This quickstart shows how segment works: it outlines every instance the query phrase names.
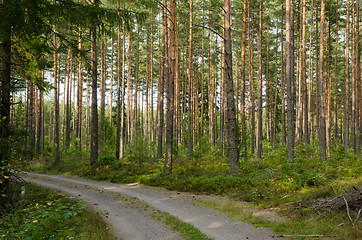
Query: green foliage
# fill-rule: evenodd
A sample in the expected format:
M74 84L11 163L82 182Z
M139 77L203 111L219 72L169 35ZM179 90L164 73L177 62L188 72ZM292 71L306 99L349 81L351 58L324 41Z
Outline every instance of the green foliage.
M149 161L151 158L151 153L149 149L148 145L144 139L140 137L137 137L130 145L126 153L126 159L131 162L136 163L140 165L144 163Z
M23 199L21 204L11 213L5 216L0 222L0 237L7 239L69 239L77 237L85 237L87 233L85 232L78 232L77 228L82 225L82 221L86 221L84 211L86 207L82 202L74 202L72 198L67 197L62 194L57 194L42 190L36 187L27 186L26 191L33 190L34 191L22 197Z
M73 197L68 197L63 194L52 192L31 184L23 186L25 193L20 194L20 191L14 191L14 194L17 194L17 201L13 203L11 212L3 216L0 220L0 239L90 239L114 239L114 237L110 232L106 224L96 213L89 211L84 203L80 201L76 201Z

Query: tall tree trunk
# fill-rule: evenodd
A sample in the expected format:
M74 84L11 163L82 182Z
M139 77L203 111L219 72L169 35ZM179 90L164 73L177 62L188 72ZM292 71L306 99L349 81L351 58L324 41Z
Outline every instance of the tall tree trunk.
M193 101L193 50L193 0L190 0L189 5L189 12L190 10L189 19L189 59L188 80L188 142L187 146L188 150L188 157L192 159L193 153Z
M92 77L92 88L91 123L91 148L90 161L90 165L95 165L98 158L98 122L97 99L97 60L96 29L96 16L93 16L90 32L91 34L91 59L92 65L91 63ZM99 4L99 0L93 0L93 7L97 8Z
M361 52L360 45L360 27L359 29L360 21L360 0L357 0L356 5L357 3L356 10L357 8L356 15L356 47L355 45L356 51L356 78L357 82L356 91L356 98L357 102L356 103L357 107L356 112L356 122L357 120L356 131L357 136L356 143L356 152L358 156L361 152L361 148L362 134L361 135L362 127L362 102L361 81L361 60L360 56Z
M259 27L258 48L258 106L257 133L257 145L256 143L257 149L257 158L261 160L262 152L262 118L263 120L262 113L262 62L262 12L262 0L260 0L259 9Z
M56 51L54 51L53 55L54 67L54 71L53 75L54 81L54 128L54 162L58 165L60 161L59 142L59 95L58 88L59 84L58 77L58 70L59 70L57 61L60 60L57 56ZM55 34L53 40L53 45L55 49L57 48L57 44L56 37ZM56 28L57 27L53 26L53 31L56 32Z
M158 98L157 119L158 139L157 158L162 158L163 131L164 119L164 109L163 105L164 99L164 84L165 76L164 78L165 72L165 58L166 54L165 51L166 47L166 43L167 19L167 8L166 10L167 1L163 0L163 4L162 23L162 42L161 47L160 66L160 70L158 86Z
M44 130L43 126L44 120L43 121L44 116L43 109L44 104L43 91L44 74L44 70L42 70L41 73L41 79L39 91L39 102L38 109L39 113L38 116L37 135L37 139L36 144L37 142L36 151L36 156L40 157L40 153L44 153L42 151L42 138L44 134Z
M334 143L335 147L336 147L339 141L339 137L338 120L338 79L337 75L338 75L337 69L338 49L338 21L336 24L335 39L335 50L334 69ZM336 17L338 17L338 5L339 7L338 0L337 0Z
M68 150L70 146L70 134L71 128L70 130L71 114L71 95L72 89L72 68L73 58L71 54L69 55L70 59L68 75L67 90L66 109L66 119L65 138L65 149ZM70 54L70 50L69 48L69 52Z
M150 67L150 76L151 94L150 92L151 100L151 105L150 118L149 116L150 121L150 125L149 127L151 136L150 137L150 142L153 143L154 139L154 134L155 130L154 125L154 119L153 106L154 108L153 101L153 21L151 24L151 36L150 55L150 60L151 58ZM152 147L152 155L154 158L154 147ZM153 18L153 9L151 9L151 15Z
M135 139L138 134L138 112L137 108L138 100L138 87L139 69L139 55L140 53L139 48L140 36L139 29L139 25L137 28L137 50L136 57L135 76L135 85L134 104L134 118L133 122L134 128L133 135L134 135L133 139Z
M7 143L11 132L10 125L11 91L11 58L12 54L11 49L11 26L8 22L8 24L3 24L6 26L2 29L1 44L1 73L0 77L1 81L0 88L0 117L1 121L0 128L0 168L5 167L9 160L10 155L10 151L9 147ZM4 178L6 174L1 174L0 181L3 184L0 184L0 202L5 195L9 184L9 180ZM2 10L6 12L10 11L11 0L2 0Z
M34 92L34 84L28 80L29 84L29 104L28 108L29 118L29 128L28 134L29 134L28 153L27 159L29 162L33 160L35 149L35 114Z
M308 138L309 134L309 130L308 126L309 122L308 115L308 94L307 89L306 72L306 0L303 0L302 5L302 36L301 41L302 47L301 68L302 77L303 93L303 129L304 143L309 144Z
M82 62L81 53L82 45L81 34L81 30L79 27L78 46L78 61L77 78L78 82L77 103L77 122L76 127L77 125L76 133L77 138L79 138L79 149L81 152L82 148L82 132L83 126L82 122L83 116L83 85L82 66Z
M349 86L350 82L349 77L349 34L350 27L349 23L350 13L350 2L351 1L347 0L347 7L346 28L346 33L345 40L346 44L345 53L345 93L344 100L345 98L344 111L344 145L345 151L349 151L349 101L349 97L350 93Z
M85 150L88 151L89 141L89 136L88 138L89 133L89 129L90 125L89 125L90 107L90 101L89 84L89 69L87 69L87 75L86 92L86 117L85 126Z
M113 116L113 90L114 72L114 39L112 36L111 47L111 61L110 78L110 101L109 105L110 110L109 113L110 129L111 129L110 133L112 134Z
M281 25L283 26L281 29L281 104L282 110L281 108L282 118L282 144L285 145L286 143L286 126L285 105L285 83L286 77L284 71L284 24L284 0L282 0L282 20ZM286 43L289 44L289 43L290 42ZM294 29L294 24L293 27ZM294 55L293 58L294 60Z
M149 37L150 39L150 34L148 30L147 29L146 42L146 50L147 54L146 61L146 77L145 75L146 80L145 98L146 98L145 113L145 129L144 133L145 137L145 141L147 145L148 147L150 143L149 131L150 131L149 123L150 121L149 110L150 106L149 105L149 91L150 71L150 42ZM153 19L150 19L152 20L148 23L152 25L153 23L152 24Z
M286 73L287 95L287 124L288 146L288 157L289 161L294 162L294 93L293 89L294 81L294 6L292 0L286 0Z
M131 92L132 82L132 76L131 57L131 46L132 42L131 37L131 33L129 30L128 35L128 41L127 60L127 110L126 112L127 116L127 120L126 124L127 126L126 137L128 145L131 143L132 139L132 123L131 112L132 108L131 103L132 96Z
M121 115L121 65L121 40L120 36L121 34L120 27L120 23L117 27L117 118L116 123L117 127L116 132L116 159L119 160L121 156L120 155L120 145L121 139L122 137L120 133L121 129L120 121ZM120 0L117 2L117 6L120 11ZM122 49L124 49L124 44L122 43ZM123 42L124 38L122 41Z
M101 75L100 73L101 81L101 92L100 111L100 133L99 131L100 137L100 150L101 154L103 152L103 148L105 141L105 101L106 81L105 77L106 67L105 55L106 43L105 45L106 38L105 34L102 34L101 39L101 50L100 54L101 60Z
M125 27L125 21L123 21L122 43L122 78L121 83L122 87L121 96L121 100L120 98L121 103L120 108L121 106L120 119L121 117L120 126L120 159L123 160L124 154L124 147L125 137L124 130L125 132L124 122L125 99L124 101L125 90L125 43L126 36ZM125 0L123 3L123 8L125 11Z
M323 64L324 56L324 35L325 13L325 0L321 0L321 4L320 33L320 40L319 47L320 45L319 56L319 78L318 85L319 111L320 133L319 143L320 145L320 157L322 161L326 161L326 123L325 119L324 102L325 104L324 95L324 68Z
M329 22L328 27L328 45L327 68L327 78L326 89L325 94L327 95L326 98L326 105L325 103L326 108L325 112L326 118L326 151L327 157L330 157L330 151L331 131L331 56L331 25Z
M265 97L266 107L265 105L266 111L266 118L265 122L266 135L267 141L270 141L270 91L269 72L269 25L267 28L267 50L266 69L266 92Z
M213 106L214 98L214 94L212 76L212 65L211 46L211 31L209 31L209 35L208 52L208 97L209 95L208 100L209 123L209 142L213 147L215 140L214 133L213 128L214 130L214 116L213 112L214 108Z
M239 167L239 160L238 137L238 132L236 118L235 105L233 80L232 63L232 56L231 21L231 0L224 0L224 15L225 19L224 40L225 52L224 52L226 80L227 106L228 131L229 137L229 173L234 174L238 171Z
M274 98L274 106L273 119L272 124L273 122L272 129L272 142L273 146L275 146L276 140L277 118L278 113L277 109L278 103L278 70L277 72L276 70L275 79ZM279 49L275 48L275 69L277 70L278 68L278 59L277 61L278 50ZM278 37L276 41L276 46L278 46ZM283 39L282 33L280 37L282 41L282 37ZM281 29L282 28L285 26L281 25ZM278 34L278 28L277 30L277 36Z
M205 100L204 84L205 78L205 64L204 60L205 50L205 29L203 24L202 33L201 52L201 104L200 123L200 134L203 135L204 133L204 110L205 104L204 106Z
M243 12L242 31L241 52L241 80L240 84L241 90L240 89L241 95L240 103L241 121L241 137L242 147L241 154L245 161L247 158L247 137L246 133L247 129L246 127L245 100L245 84L246 80L245 75L246 77L245 71L246 67L245 63L246 45L246 27L247 15L249 11L248 9L247 11L247 5L249 4L249 0L245 0L243 3ZM247 21L250 21L249 17Z
M311 20L309 34L309 66L308 75L309 73L308 86L308 107L307 112L308 112L306 120L308 119L307 123L307 132L305 132L305 142L306 144L310 144L311 132L311 125L313 124L308 123L312 121L312 111L311 107L312 103L312 88L313 84L312 71L312 41L313 21L313 9L314 5L313 4L313 0L311 0Z
M167 78L167 101L166 124L166 142L165 153L164 172L172 173L172 169L173 161L172 156L173 134L173 122L174 100L174 82L176 66L176 35L176 0L170 0L169 11L170 9L170 14L169 29L170 33L169 40L169 53L169 74Z
M254 56L253 49L253 41L254 43L253 34L253 29L251 29L250 24L251 21L249 17L249 23L248 21L249 27L249 40L248 38L249 44L249 78L250 98L250 122L251 120L250 126L251 138L250 142L251 146L250 151L251 151L251 155L253 155L255 150L255 109L254 102L255 104L254 95L254 79L253 75L254 71L253 64L253 54Z

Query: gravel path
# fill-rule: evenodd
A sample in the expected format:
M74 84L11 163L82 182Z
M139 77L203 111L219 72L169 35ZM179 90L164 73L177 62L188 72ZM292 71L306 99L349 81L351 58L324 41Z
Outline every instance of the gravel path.
M36 184L74 196L81 197L89 205L93 207L98 211L107 213L106 218L117 236L124 240L134 240L183 239L178 234L170 230L162 224L156 221L139 209L130 207L124 199L136 198L152 208L168 213L180 219L180 220L191 224L209 237L218 240L235 240L248 239L259 240L272 239L272 233L266 229L260 228L256 228L246 223L229 218L215 210L194 206L188 199L197 198L197 195L161 190L136 184L115 184L104 182L99 182L67 176L59 176L27 173L23 178Z

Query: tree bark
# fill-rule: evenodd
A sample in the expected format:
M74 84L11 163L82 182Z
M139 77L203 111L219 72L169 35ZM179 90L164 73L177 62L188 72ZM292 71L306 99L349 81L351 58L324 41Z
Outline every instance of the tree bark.
M308 82L308 106L307 113L308 111L307 117L308 121L307 122L307 132L305 132L305 142L306 144L310 144L311 132L311 128L312 124L308 123L312 121L312 111L311 107L312 103L312 86L313 82L312 73L312 41L313 21L313 9L314 5L313 4L313 0L311 0L311 20L309 34L309 66L308 75L309 73Z
M326 124L325 117L324 102L325 104L324 95L324 68L323 64L324 56L324 35L325 13L325 0L321 0L321 8L320 31L320 42L319 47L320 45L319 54L319 74L318 89L319 97L318 95L319 101L319 112L320 132L320 136L319 140L320 148L320 157L322 161L326 161Z
M163 4L162 23L162 40L161 47L160 66L160 70L158 86L158 98L157 119L158 139L157 158L162 158L163 131L164 119L164 106L163 108L164 96L165 64L165 58L166 54L165 51L166 47L166 43L167 19L167 11L165 6L167 5L167 1L163 0Z
M241 80L240 85L241 91L240 89L241 95L240 103L241 121L241 137L242 147L241 154L245 161L247 158L247 137L246 133L247 129L246 125L245 102L245 84L246 80L245 75L246 77L245 71L246 67L245 63L246 45L246 25L247 17L249 10L247 10L247 5L249 4L249 0L245 0L243 3L243 13L242 30L241 51ZM249 17L247 21L250 21Z
M97 99L97 54L96 21L96 16L93 16L90 32L91 32L91 59L92 65L91 63L92 77L92 92L91 115L91 145L90 164L91 166L95 165L98 158L98 122ZM99 0L93 0L93 7L97 8L99 4Z
M76 133L77 138L79 138L79 149L81 152L82 148L82 143L83 117L83 85L82 66L82 62L81 53L82 45L81 34L81 30L79 27L78 47L78 67L77 78L78 82L77 103L77 122L76 127L77 125Z
M350 14L350 2L351 1L347 0L347 8L346 27L346 31L345 40L346 44L345 51L345 93L344 100L345 98L344 109L344 147L346 152L349 151L349 120L350 122L349 115L349 97L350 93L349 86L350 82L349 77L349 34L350 26L349 22Z
M309 122L308 115L308 94L307 89L306 72L306 0L303 0L302 5L302 37L301 41L302 47L301 71L302 75L303 95L303 129L304 143L309 144L308 138L309 134L309 130L308 126Z
M287 124L288 146L288 157L289 161L294 162L294 93L293 89L294 81L294 6L292 0L286 0L286 73L287 95Z
M238 132L236 118L235 105L233 80L232 61L232 56L231 21L231 0L224 0L224 11L225 20L224 39L225 53L224 51L226 81L227 103L228 133L229 131L229 174L234 174L238 172L239 166L239 160L238 137Z
M193 153L193 0L190 0L189 5L189 12L190 10L189 19L189 54L188 85L188 142L187 146L188 150L188 157L192 159Z
M57 56L56 52L55 50L53 55L54 67L54 71L53 75L54 81L54 121L54 160L55 164L59 164L60 160L59 143L59 94L58 90L59 85L58 76L58 62L56 61L60 60ZM57 44L56 37L55 34L53 40L53 45L55 49L57 48ZM54 25L53 28L54 33L56 32L56 28Z
M262 128L263 124L262 123L263 119L262 114L262 66L262 16L262 0L260 0L259 7L259 27L258 48L258 105L257 132L257 144L256 142L257 150L257 158L261 160L262 152Z
M176 66L176 6L176 0L170 0L169 11L170 9L169 33L170 31L169 42L169 73L167 79L167 101L166 124L166 140L165 155L164 168L164 172L172 173L172 169L173 161L172 157L173 129L173 122L174 100L174 82Z

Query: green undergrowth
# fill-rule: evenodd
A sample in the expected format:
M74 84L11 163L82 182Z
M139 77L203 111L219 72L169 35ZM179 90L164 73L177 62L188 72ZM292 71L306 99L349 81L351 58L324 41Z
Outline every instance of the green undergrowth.
M317 147L302 144L296 147L295 153L296 157L293 163L287 160L287 147L275 147L265 144L262 159L251 158L240 161L240 168L237 174L230 176L228 172L228 160L215 151L202 150L206 153L199 154L193 160L187 159L184 154L176 155L173 166L172 174L163 173L163 159L152 159L149 154L143 153L139 156L134 153L125 157L125 161L118 161L110 155L100 157L97 166L90 168L88 159L81 160L66 156L59 165L54 165L51 161L44 159L37 160L27 165L25 170L29 171L58 174L71 174L95 180L103 180L118 183L128 183L137 182L153 186L164 187L169 190L183 191L227 196L233 199L250 202L261 208L281 208L281 214L288 216L293 227L284 223L280 223L272 226L276 232L289 232L293 234L298 228L303 229L307 232L316 232L312 230L307 230L308 221L317 226L326 226L320 231L330 231L334 223L344 220L346 226L349 221L345 212L326 215L320 215L317 211L301 209L291 211L288 207L291 203L312 199L331 198L354 186L358 188L362 187L362 164L361 157L349 152L345 152L343 146L332 148L328 161L320 161ZM324 224L316 224L313 219L320 222ZM339 235L346 235L343 233L335 233Z
M56 193L28 183L23 189L24 193L20 195L16 203L13 203L13 207L9 213L4 214L0 220L0 239L91 239L102 239L106 240L115 239L108 228L105 222L95 213L88 209L85 204L72 198L60 193Z
M191 240L210 240L212 239L208 237L197 229L192 225L188 223L186 223L180 220L174 216L168 213L159 211L156 211L150 215L155 218L159 221L165 224L171 228L171 229L180 233L184 238L184 239Z
M65 158L57 165L47 158L36 160L25 166L24 170L42 173L75 175L95 180L103 180L118 183L128 183L139 182L147 185L164 187L169 190L173 190L229 196L240 200L257 203L262 206L273 206L301 200L307 197L327 197L336 195L350 185L360 186L362 181L362 159L351 153L345 153L342 147L332 149L331 156L327 161L320 161L316 149L305 145L299 145L296 150L296 158L293 164L287 160L287 149L280 147L275 149L267 145L262 159L249 158L248 160L240 162L240 169L236 175L228 175L228 159L219 155L210 155L191 160L181 157L175 159L172 174L163 173L163 159L147 159L147 161L136 161L127 158L123 161L118 161L110 155L100 157L98 163L95 167L90 167L88 158L81 159Z

